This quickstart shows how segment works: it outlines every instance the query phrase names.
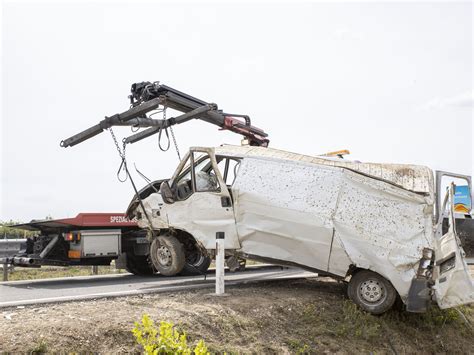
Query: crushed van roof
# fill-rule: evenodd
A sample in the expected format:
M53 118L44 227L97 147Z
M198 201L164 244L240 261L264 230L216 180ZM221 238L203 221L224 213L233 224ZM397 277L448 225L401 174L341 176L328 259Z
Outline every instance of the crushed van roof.
M258 157L279 159L345 168L376 178L386 181L413 192L427 194L434 197L434 182L433 173L431 169L425 166L405 164L393 164L356 162L348 160L311 156L266 147L247 146L223 145L215 148L216 155L232 156L239 157Z

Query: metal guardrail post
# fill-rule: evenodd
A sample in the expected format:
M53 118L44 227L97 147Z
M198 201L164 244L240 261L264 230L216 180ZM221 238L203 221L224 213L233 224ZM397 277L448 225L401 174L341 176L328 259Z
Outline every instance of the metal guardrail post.
M6 263L4 264L3 265L3 281L8 281L8 264Z
M224 267L225 257L225 250L224 246L225 232L217 232L216 235L216 280L215 289L216 295L223 295L225 292Z
M98 275L98 267L99 266L95 265L93 266L92 267L92 274L94 275Z

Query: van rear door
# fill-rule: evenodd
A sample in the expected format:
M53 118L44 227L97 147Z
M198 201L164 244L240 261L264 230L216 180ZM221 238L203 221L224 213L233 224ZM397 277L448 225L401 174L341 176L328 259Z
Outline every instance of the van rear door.
M433 274L435 282L434 290L437 302L440 308L448 308L470 303L474 302L474 287L469 268L465 259L465 254L460 241L457 235L454 220L454 189L455 185L452 183L448 190L443 206L443 212L448 201L449 227L447 232L441 236L441 223L438 223L438 227L435 244L435 254L436 260L435 265L435 269ZM442 217L438 220L442 221Z

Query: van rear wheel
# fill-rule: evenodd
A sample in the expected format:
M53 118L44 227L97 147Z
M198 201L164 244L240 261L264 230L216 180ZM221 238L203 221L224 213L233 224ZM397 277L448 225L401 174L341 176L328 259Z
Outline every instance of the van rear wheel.
M348 286L348 296L353 302L369 313L377 315L385 312L392 308L397 297L397 293L395 289L389 281L380 275L374 272L366 270L362 270L352 276Z
M156 238L153 241L150 248L150 255L153 265L162 275L169 276L173 276L182 271L185 263L185 255L183 246L179 240L173 236L169 235L164 235Z

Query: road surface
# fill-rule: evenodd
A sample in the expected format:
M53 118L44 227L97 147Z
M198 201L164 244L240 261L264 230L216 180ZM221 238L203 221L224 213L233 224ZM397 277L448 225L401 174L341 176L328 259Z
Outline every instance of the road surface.
M195 289L209 288L210 292L214 292L215 278L214 274L208 274L205 281L203 276L181 277L165 277L161 276L149 277L140 277L129 274L108 275L53 279L0 282L0 307L7 307L46 303L51 303L133 295L164 292L176 292ZM317 274L294 268L268 267L249 269L243 272L225 273L225 286L232 286L244 283L299 278L317 277Z

